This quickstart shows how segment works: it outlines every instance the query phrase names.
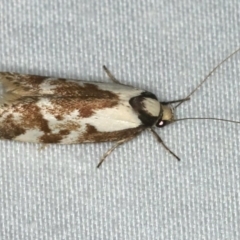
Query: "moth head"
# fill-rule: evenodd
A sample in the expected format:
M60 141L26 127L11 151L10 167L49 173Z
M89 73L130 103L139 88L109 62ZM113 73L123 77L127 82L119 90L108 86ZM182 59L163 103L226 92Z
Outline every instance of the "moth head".
M155 125L158 127L162 127L172 122L173 122L173 110L169 105L165 105L160 103L155 95L149 92L142 92L141 95L136 96L130 99L129 102L133 109L138 115L138 117L141 121L146 127L151 127Z
M161 112L160 110L159 118L156 123L156 127L162 128L163 127L173 122L174 122L174 114L173 107L171 105L167 105L163 104L160 103L161 107Z

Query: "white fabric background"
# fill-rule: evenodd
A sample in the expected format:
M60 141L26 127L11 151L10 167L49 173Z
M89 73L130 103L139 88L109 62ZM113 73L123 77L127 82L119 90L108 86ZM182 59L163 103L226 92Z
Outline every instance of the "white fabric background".
M96 166L101 156L110 147L112 143L66 146L53 145L39 151L40 145L5 141L0 141L0 239L7 239L183 239L240 239L240 206L239 201L240 181L240 125L210 121L188 121L177 123L158 131L167 144L183 161L178 162L162 148L148 132L119 148L106 161L98 171ZM109 81L102 70L102 65L106 64L116 77L125 83L154 92L162 101L185 97L214 66L240 45L240 0L184 1L145 0L100 1L88 0L0 0L0 71L9 71L91 80L100 80ZM181 106L177 112L177 117L212 116L240 120L240 68L240 54L238 53L214 74L204 86L192 97L191 101Z

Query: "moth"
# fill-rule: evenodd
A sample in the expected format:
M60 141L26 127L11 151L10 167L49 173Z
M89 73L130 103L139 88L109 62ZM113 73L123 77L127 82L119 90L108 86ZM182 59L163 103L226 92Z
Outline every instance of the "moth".
M4 72L0 72L0 82L2 90L0 101L0 138L25 142L29 142L47 144L53 143L66 144L72 144L109 141L115 143L104 155L97 166L98 168L107 156L115 149L122 144L131 140L145 130L149 130L157 140L170 153L180 161L179 157L168 148L158 134L155 132L154 127L161 128L173 122L194 118L174 119L174 110L185 101L189 100L191 95L199 88L216 69L234 54L240 50L240 48L230 55L211 71L199 85L188 96L183 99L165 102L160 102L153 93L122 84L117 80L105 66L102 67L112 81L111 83L95 82L88 82L84 81L23 74ZM211 119L240 123L235 121L212 118ZM173 107L173 103L178 103Z

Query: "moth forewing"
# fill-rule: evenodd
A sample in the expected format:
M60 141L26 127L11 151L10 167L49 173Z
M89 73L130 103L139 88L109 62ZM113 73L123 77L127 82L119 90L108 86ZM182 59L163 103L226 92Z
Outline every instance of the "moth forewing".
M115 147L133 138L148 127L152 127L157 121L162 112L162 108L155 95L146 91L114 82L115 83L88 82L76 80L12 73L0 73L0 80L3 90L1 98L0 117L0 138L25 142L71 144L78 143L93 142L116 141Z

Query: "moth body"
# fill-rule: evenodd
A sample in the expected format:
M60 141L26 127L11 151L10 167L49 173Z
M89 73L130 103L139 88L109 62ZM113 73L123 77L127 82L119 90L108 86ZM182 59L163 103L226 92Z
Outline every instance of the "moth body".
M65 79L5 72L0 72L0 138L25 142L70 144L112 141L117 142L105 154L101 159L97 167L99 167L107 156L120 145L133 139L143 131L148 129L162 146L179 161L179 157L168 148L158 134L154 131L154 127L163 127L168 124L177 121L196 119L209 119L230 122L240 124L240 122L236 121L216 118L184 118L175 120L173 110L189 98L213 73L221 65L240 50L240 48L232 53L215 67L186 98L178 100L166 102L159 102L157 98L153 93L122 84L117 80L105 66L102 66L113 83L92 82L88 82L77 80ZM179 103L174 108L170 107L172 103Z
M89 82L31 75L26 75L5 72L7 73L0 73L0 82L2 91L0 101L0 138L26 142L71 144L91 142L116 141L120 141L132 138L147 128L155 126L161 127L166 123L173 120L173 114L170 106L160 104L155 95L149 92L121 84L113 83Z

